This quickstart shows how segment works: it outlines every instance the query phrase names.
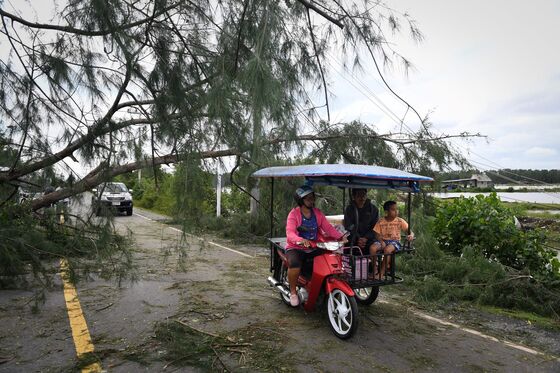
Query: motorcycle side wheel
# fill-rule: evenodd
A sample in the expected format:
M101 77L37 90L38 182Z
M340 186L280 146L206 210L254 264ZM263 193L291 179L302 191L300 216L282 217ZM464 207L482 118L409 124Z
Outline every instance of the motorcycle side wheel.
M377 287L370 287L355 289L354 290L355 295L357 303L363 305L370 305L375 302L379 294L379 286L375 286Z
M355 297L347 295L339 289L335 289L328 295L327 306L327 311L329 322L331 329L336 336L341 339L348 339L355 333L358 327L358 307Z
M283 264L282 263L280 274L280 282L289 289L287 274L287 267ZM281 291L280 296L281 300L287 305L291 307L291 304L289 296L284 295Z

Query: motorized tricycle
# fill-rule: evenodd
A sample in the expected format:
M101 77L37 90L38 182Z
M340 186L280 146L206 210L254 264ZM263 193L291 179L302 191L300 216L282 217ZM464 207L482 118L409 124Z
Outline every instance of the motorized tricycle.
M400 252L391 254L390 265L382 276L374 274L374 268L380 268L384 253L371 255L351 243L343 245L337 242L312 242L313 259L305 262L302 267L297 286L298 295L305 311L310 312L326 302L326 311L331 329L336 336L342 339L350 338L357 331L359 320L358 304L367 305L372 304L377 299L380 287L399 283L404 280L396 274L396 254L415 250L407 240ZM411 223L411 194L420 192L420 183L432 181L431 178L391 168L363 165L340 164L308 165L272 167L261 169L252 175L258 178L270 178L271 193L270 210L270 269L272 276L268 277L269 284L279 291L283 302L290 305L290 292L287 278L286 237L274 237L274 218L273 214L274 180L278 178L289 178L304 177L307 185L327 185L343 189L343 206L345 205L346 191L351 195L351 188L380 189L388 189L407 193L407 219L409 223L409 235Z

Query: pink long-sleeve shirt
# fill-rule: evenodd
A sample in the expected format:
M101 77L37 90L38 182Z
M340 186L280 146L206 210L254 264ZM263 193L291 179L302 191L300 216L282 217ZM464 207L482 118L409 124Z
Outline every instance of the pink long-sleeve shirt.
M296 228L302 224L302 215L300 207L294 207L288 215L286 225L286 249L305 249L303 246L296 244L304 239L298 235L299 233ZM315 208L313 209L317 222L318 228L317 237L317 241L325 241L325 238L330 238L334 240L338 240L344 235L334 228L328 221L323 213L319 209Z

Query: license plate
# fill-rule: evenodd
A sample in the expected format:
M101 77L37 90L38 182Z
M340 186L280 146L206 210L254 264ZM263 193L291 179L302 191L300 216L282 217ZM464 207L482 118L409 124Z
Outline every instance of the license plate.
M112 204L114 206L120 206L120 201L113 201Z

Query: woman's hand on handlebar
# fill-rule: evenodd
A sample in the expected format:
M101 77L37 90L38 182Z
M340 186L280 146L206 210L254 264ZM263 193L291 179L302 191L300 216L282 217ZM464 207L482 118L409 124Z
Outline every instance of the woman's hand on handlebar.
M311 246L311 242L310 241L306 239L302 239L302 240L298 242L298 244L307 248Z
M342 243L343 243L343 244L348 242L348 239L349 233L345 233L338 241Z

